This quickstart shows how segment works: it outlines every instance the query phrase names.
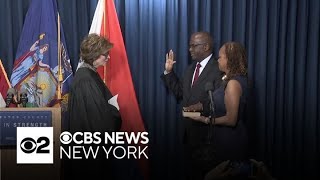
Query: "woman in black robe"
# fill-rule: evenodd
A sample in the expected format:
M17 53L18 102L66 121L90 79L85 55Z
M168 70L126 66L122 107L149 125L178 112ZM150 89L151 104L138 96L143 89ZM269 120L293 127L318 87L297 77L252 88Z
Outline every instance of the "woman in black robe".
M121 125L120 114L116 107L108 103L108 102L113 96L100 77L96 70L100 66L105 65L109 58L109 50L114 46L108 40L95 34L91 34L82 41L80 49L80 54L82 61L82 63L75 74L71 87L68 106L70 131L90 131L109 132L118 131Z
M109 58L109 52L113 45L113 44L103 37L96 34L90 34L82 41L80 49L80 54L82 62L75 74L71 87L68 104L69 126L69 130L72 134L76 132L100 132L102 138L105 132L112 132L119 131L121 126L121 119L119 111L115 106L108 103L108 100L113 97L111 93L102 80L96 70L100 66L105 65ZM87 160L81 151L82 159L75 159L67 160L66 165L63 171L65 171L65 179L73 179L86 177L90 177L96 179L115 179L113 171L114 166L111 164L112 160L107 158L101 146L105 146L103 138L101 144L96 144L82 145L72 144L70 145L84 146L87 150L91 145L94 149L100 145L99 153L96 158L89 157Z

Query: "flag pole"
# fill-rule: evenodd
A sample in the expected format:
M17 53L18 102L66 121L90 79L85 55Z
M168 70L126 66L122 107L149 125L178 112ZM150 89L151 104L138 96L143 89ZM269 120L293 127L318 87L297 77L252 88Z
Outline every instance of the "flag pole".
M106 4L105 0L103 0L104 2L104 7L103 20L104 22L102 23L106 26L107 20L106 17L107 19L106 14L107 7L106 9ZM106 85L107 85L106 80L107 65L106 63L104 66L104 75L103 80ZM104 30L105 32L103 32L104 34L106 31L105 27ZM106 33L105 36L107 36Z
M57 30L58 34L58 77L57 94L57 99L60 100L61 100L61 83L63 80L62 70L61 61L61 47L60 30L60 16L58 12L58 32Z

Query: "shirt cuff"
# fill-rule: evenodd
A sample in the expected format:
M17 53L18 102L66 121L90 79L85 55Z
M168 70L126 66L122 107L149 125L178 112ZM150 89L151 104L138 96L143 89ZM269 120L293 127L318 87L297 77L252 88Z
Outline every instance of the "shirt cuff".
M164 74L165 75L166 75L170 73L171 72L167 72L165 69Z

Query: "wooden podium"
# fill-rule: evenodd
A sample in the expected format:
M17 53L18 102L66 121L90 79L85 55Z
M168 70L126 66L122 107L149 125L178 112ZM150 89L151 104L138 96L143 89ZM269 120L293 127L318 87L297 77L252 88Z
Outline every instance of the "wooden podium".
M53 151L54 157L54 164L17 164L16 151L16 146L0 146L0 180L18 180L22 179L39 180L60 180L60 173L61 163L59 155L60 145L61 121L61 108L0 108L0 115L5 113L12 112L23 112L30 111L34 112L49 111L51 112L51 124L53 128L53 138L54 140L53 145L54 153ZM2 126L0 130L1 131Z

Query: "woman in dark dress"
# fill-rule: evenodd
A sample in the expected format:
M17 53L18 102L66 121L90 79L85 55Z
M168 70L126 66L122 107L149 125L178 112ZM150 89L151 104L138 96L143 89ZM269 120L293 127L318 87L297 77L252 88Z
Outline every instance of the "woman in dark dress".
M108 103L112 95L111 93L102 80L96 70L99 67L105 65L109 58L109 52L113 45L106 39L96 34L90 34L82 41L80 49L80 54L82 62L75 74L71 87L68 104L69 126L69 130L71 133L80 132L99 132L102 134L101 139L105 132L112 132L119 131L121 126L121 120L119 111L115 106ZM75 159L66 161L65 168L65 179L73 179L87 177L95 179L114 179L115 176L113 172L114 165L112 164L110 159L107 159L101 148L96 158L90 158L86 159L82 153L77 156L82 156L82 159ZM100 145L104 145L102 139L102 144L92 145L94 144L85 145L81 144L80 146L83 146L88 149L91 145L95 148Z
M213 96L215 107L214 117L211 122L214 123L213 135L213 140L214 154L213 163L209 163L216 165L226 160L237 161L247 160L247 146L248 142L247 131L245 125L245 118L244 120L246 102L248 93L247 82L247 59L245 50L241 44L234 42L228 42L221 47L219 53L219 69L225 73L223 80L222 86L218 89L214 91ZM196 110L203 110L206 115L205 111L209 111L208 105L204 103L204 105L198 102L198 104L184 108L191 111ZM193 117L194 120L209 124L211 118L203 116L199 117Z

